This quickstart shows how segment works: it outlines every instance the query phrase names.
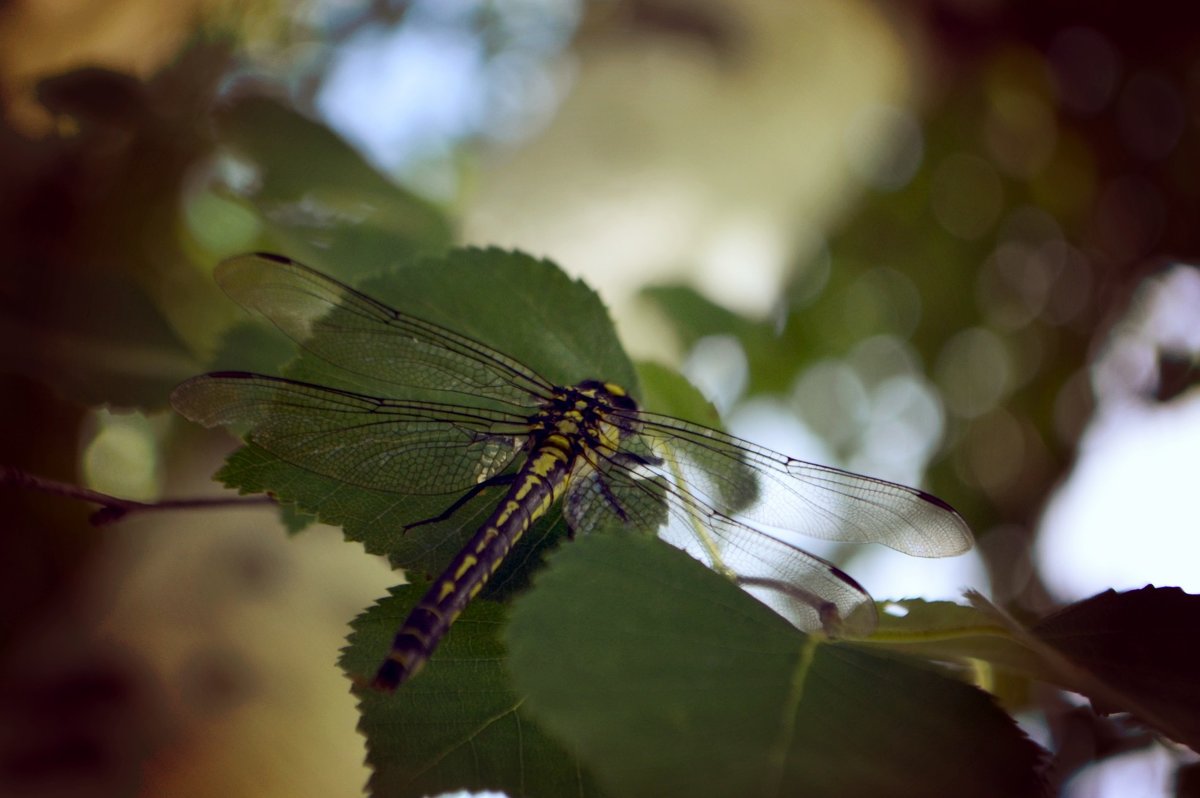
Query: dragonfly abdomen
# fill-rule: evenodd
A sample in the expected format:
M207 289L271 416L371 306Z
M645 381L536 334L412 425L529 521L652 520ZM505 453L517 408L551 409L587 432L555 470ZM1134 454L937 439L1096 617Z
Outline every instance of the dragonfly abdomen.
M533 453L523 466L503 500L412 610L395 637L389 654L373 680L373 687L385 690L393 690L418 672L462 611L482 589L526 530L543 515L565 490L574 458L569 443L558 435L549 435Z

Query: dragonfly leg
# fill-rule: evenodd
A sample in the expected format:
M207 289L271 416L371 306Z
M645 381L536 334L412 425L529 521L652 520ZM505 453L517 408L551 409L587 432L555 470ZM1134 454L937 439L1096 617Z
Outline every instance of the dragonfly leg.
M840 611L836 604L811 591L806 590L802 586L768 578L741 576L735 576L735 582L742 587L764 587L807 605L816 613L822 632L831 639L842 637L843 619ZM838 569L834 569L847 580L856 585L850 578Z
M661 466L664 462L662 458L651 455L644 455L623 450L619 450L611 456L611 460L626 466L634 465L649 466Z
M636 466L655 466L662 465L663 461L660 457L646 456L637 453L618 450L612 457L611 460L627 467ZM621 504L618 498L613 491L608 481L600 479L599 483L602 495L613 512L624 523L629 524L631 520L627 511ZM572 529L569 537L574 538Z
M622 522L628 524L630 520L628 514L622 506L616 496L613 492L609 483L605 480L600 480L599 483L601 494L612 510ZM573 537L573 529L570 537Z
M466 504L486 489L500 485L507 485L513 483L516 474L499 474L473 486L439 515L406 525L404 529L405 532L420 526L437 523L447 520Z

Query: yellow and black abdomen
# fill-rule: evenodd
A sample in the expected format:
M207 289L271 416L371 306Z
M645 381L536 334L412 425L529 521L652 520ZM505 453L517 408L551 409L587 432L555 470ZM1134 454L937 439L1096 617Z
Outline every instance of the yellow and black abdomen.
M394 639L390 653L374 678L373 687L392 690L417 673L461 612L482 589L518 540L565 491L575 458L570 441L559 434L549 434L536 448L516 476L504 499L413 609Z

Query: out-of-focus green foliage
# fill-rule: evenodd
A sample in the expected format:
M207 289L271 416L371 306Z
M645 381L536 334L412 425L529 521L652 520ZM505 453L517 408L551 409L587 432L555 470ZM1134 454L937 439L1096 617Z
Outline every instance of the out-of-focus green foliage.
M927 474L927 487L956 506L983 537L999 526L1030 541L1049 492L1070 465L1076 441L1091 413L1093 399L1087 373L1089 355L1099 351L1142 280L1164 264L1156 253L1200 257L1200 239L1190 221L1197 204L1192 165L1200 160L1200 139L1193 124L1171 133L1170 103L1182 101L1185 64L1167 52L1154 57L1123 86L1117 81L1106 88L1084 62L1064 61L1068 48L1054 40L1049 57L1020 42L988 49L941 83L938 101L925 110L916 170L903 186L866 187L862 198L812 257L796 263L777 318L766 322L739 317L685 285L653 286L642 293L669 317L685 346L713 334L735 334L745 348L750 377L744 398L783 394L819 435L824 427L805 405L797 387L819 364L849 364L869 394L896 363L855 364L856 351L865 341L885 339L911 357L912 376L938 388L946 422ZM995 590L1036 608L1046 605L1045 591L1023 560L990 563ZM1093 50L1112 44L1095 32L1063 24L1062 41L1085 41ZM1084 113L1075 106L1078 93L1104 91L1103 103ZM1133 116L1137 102L1164 117ZM1161 157L1144 155L1151 142L1163 148ZM1111 35L1139 36L1134 28Z
M220 144L251 170L253 188L248 195L264 224L260 248L288 251L293 257L348 280L376 273L391 265L445 249L452 241L452 227L443 213L432 204L397 185L368 164L361 154L330 130L276 100L246 96L219 111L215 126Z

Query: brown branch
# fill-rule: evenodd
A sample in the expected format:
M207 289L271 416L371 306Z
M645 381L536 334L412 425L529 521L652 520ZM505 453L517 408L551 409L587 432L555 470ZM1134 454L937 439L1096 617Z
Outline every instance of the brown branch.
M90 517L91 524L99 526L115 522L134 512L239 506L274 503L274 498L269 495L206 497L187 499L172 499L153 502L145 502L115 497L95 490L34 475L12 466L0 465L0 485L7 485L101 505Z

